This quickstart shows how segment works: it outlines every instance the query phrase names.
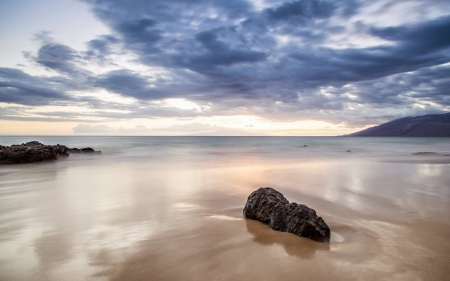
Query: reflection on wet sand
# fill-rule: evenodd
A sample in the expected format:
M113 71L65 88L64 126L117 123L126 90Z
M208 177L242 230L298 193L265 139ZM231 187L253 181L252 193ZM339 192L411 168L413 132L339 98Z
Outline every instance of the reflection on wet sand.
M438 164L379 162L364 159L301 161L276 160L254 156L240 159L235 153L225 164L205 159L180 163L162 158L134 163L91 158L87 161L75 158L51 164L31 165L25 169L15 166L0 171L0 280L229 280L298 280L300 275L303 279L320 280L441 280L450 274L449 263L450 244L448 240L450 225L447 215L450 211L450 165ZM287 233L278 232L259 222L242 219L242 209L249 193L262 186L272 186L282 191L289 200L311 206L322 216L332 230L330 243L321 243Z
M295 235L288 233L275 231L260 222L252 220L246 220L246 225L248 232L254 236L253 240L261 245L265 246L269 246L275 244L281 245L284 249L288 255L297 257L303 259L312 259L315 255L316 251L330 251L330 244L327 242L317 242L307 238L299 237Z

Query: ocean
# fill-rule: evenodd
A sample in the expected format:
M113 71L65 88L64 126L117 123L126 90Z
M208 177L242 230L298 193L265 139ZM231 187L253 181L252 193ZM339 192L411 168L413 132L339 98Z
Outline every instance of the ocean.
M18 144L34 140L47 144L62 144L76 148L91 147L102 154L74 154L56 161L29 164L0 166L0 280L445 280L450 274L450 156L450 138L275 137L82 137L2 136L0 145ZM249 194L260 187L270 186L281 192L290 201L307 205L326 221L332 231L330 243L322 243L290 234L274 231L264 224L242 218L242 210ZM417 152L433 152L437 154L412 155Z

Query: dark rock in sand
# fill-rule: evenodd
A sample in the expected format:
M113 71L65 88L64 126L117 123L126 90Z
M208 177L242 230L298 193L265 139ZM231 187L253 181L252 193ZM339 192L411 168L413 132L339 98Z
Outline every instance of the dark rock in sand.
M351 152L351 150L347 150L346 152Z
M0 146L0 164L14 164L25 163L40 162L48 160L56 160L62 156L68 156L68 148L63 145L45 145L40 143L36 141L32 141L20 145L4 146Z
M414 153L411 154L415 155L434 155L437 153L433 152L418 152Z
M316 211L304 205L295 203L291 203L279 192L269 187L265 188L261 188L251 193L243 211L244 217L250 219L257 220L269 225L272 229L291 233L316 240L324 241L329 240L330 234L330 230L328 226L322 218L317 216Z

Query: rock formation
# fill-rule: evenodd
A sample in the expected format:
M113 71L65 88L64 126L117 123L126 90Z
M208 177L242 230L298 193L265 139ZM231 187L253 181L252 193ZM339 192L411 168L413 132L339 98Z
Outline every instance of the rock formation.
M75 148L69 148L69 153L77 153L75 154L84 153L101 153L101 151L96 151L92 148L88 147L86 148L81 148L83 149Z
M45 145L40 143L36 141L31 141L20 145L4 146L0 146L0 164L15 164L24 163L39 162L47 160L56 160L62 156L68 156L68 148L63 145Z
M40 162L48 160L56 160L63 156L69 156L69 153L92 153L94 152L99 153L102 151L96 151L90 147L81 149L71 149L66 146L57 144L58 145L45 145L36 141L31 141L20 145L4 146L0 145L0 164L16 164L27 163Z
M270 187L264 187L252 192L248 198L247 202L243 211L244 217L250 219L257 220L269 225L272 229L295 234L299 236L307 237L315 240L324 241L329 240L330 234L330 230L328 226L322 218L317 216L316 211L304 205L295 203L290 203L281 193Z

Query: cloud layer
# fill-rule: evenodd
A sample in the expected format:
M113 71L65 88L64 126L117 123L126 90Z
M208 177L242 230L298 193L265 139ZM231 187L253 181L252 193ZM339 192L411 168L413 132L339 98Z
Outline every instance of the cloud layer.
M90 112L80 112L78 118L106 118L111 119L177 117L187 118L232 115L254 115L273 120L287 121L308 119L359 125L371 124L406 115L444 112L450 110L450 4L445 1L416 0L412 1L379 0L375 1L346 0L252 1L237 0L221 1L197 0L155 0L149 1L85 0L90 6L94 15L110 28L111 32L87 42L85 49L79 50L52 40L46 32L37 35L42 45L36 54L24 54L34 66L51 74L33 76L19 69L0 68L0 102L10 104L4 108L2 119L10 119L16 105L35 106L52 105L89 107ZM195 105L192 110L170 105L170 99L182 99ZM409 14L402 19L394 17L399 9ZM89 130L87 126L76 130Z

